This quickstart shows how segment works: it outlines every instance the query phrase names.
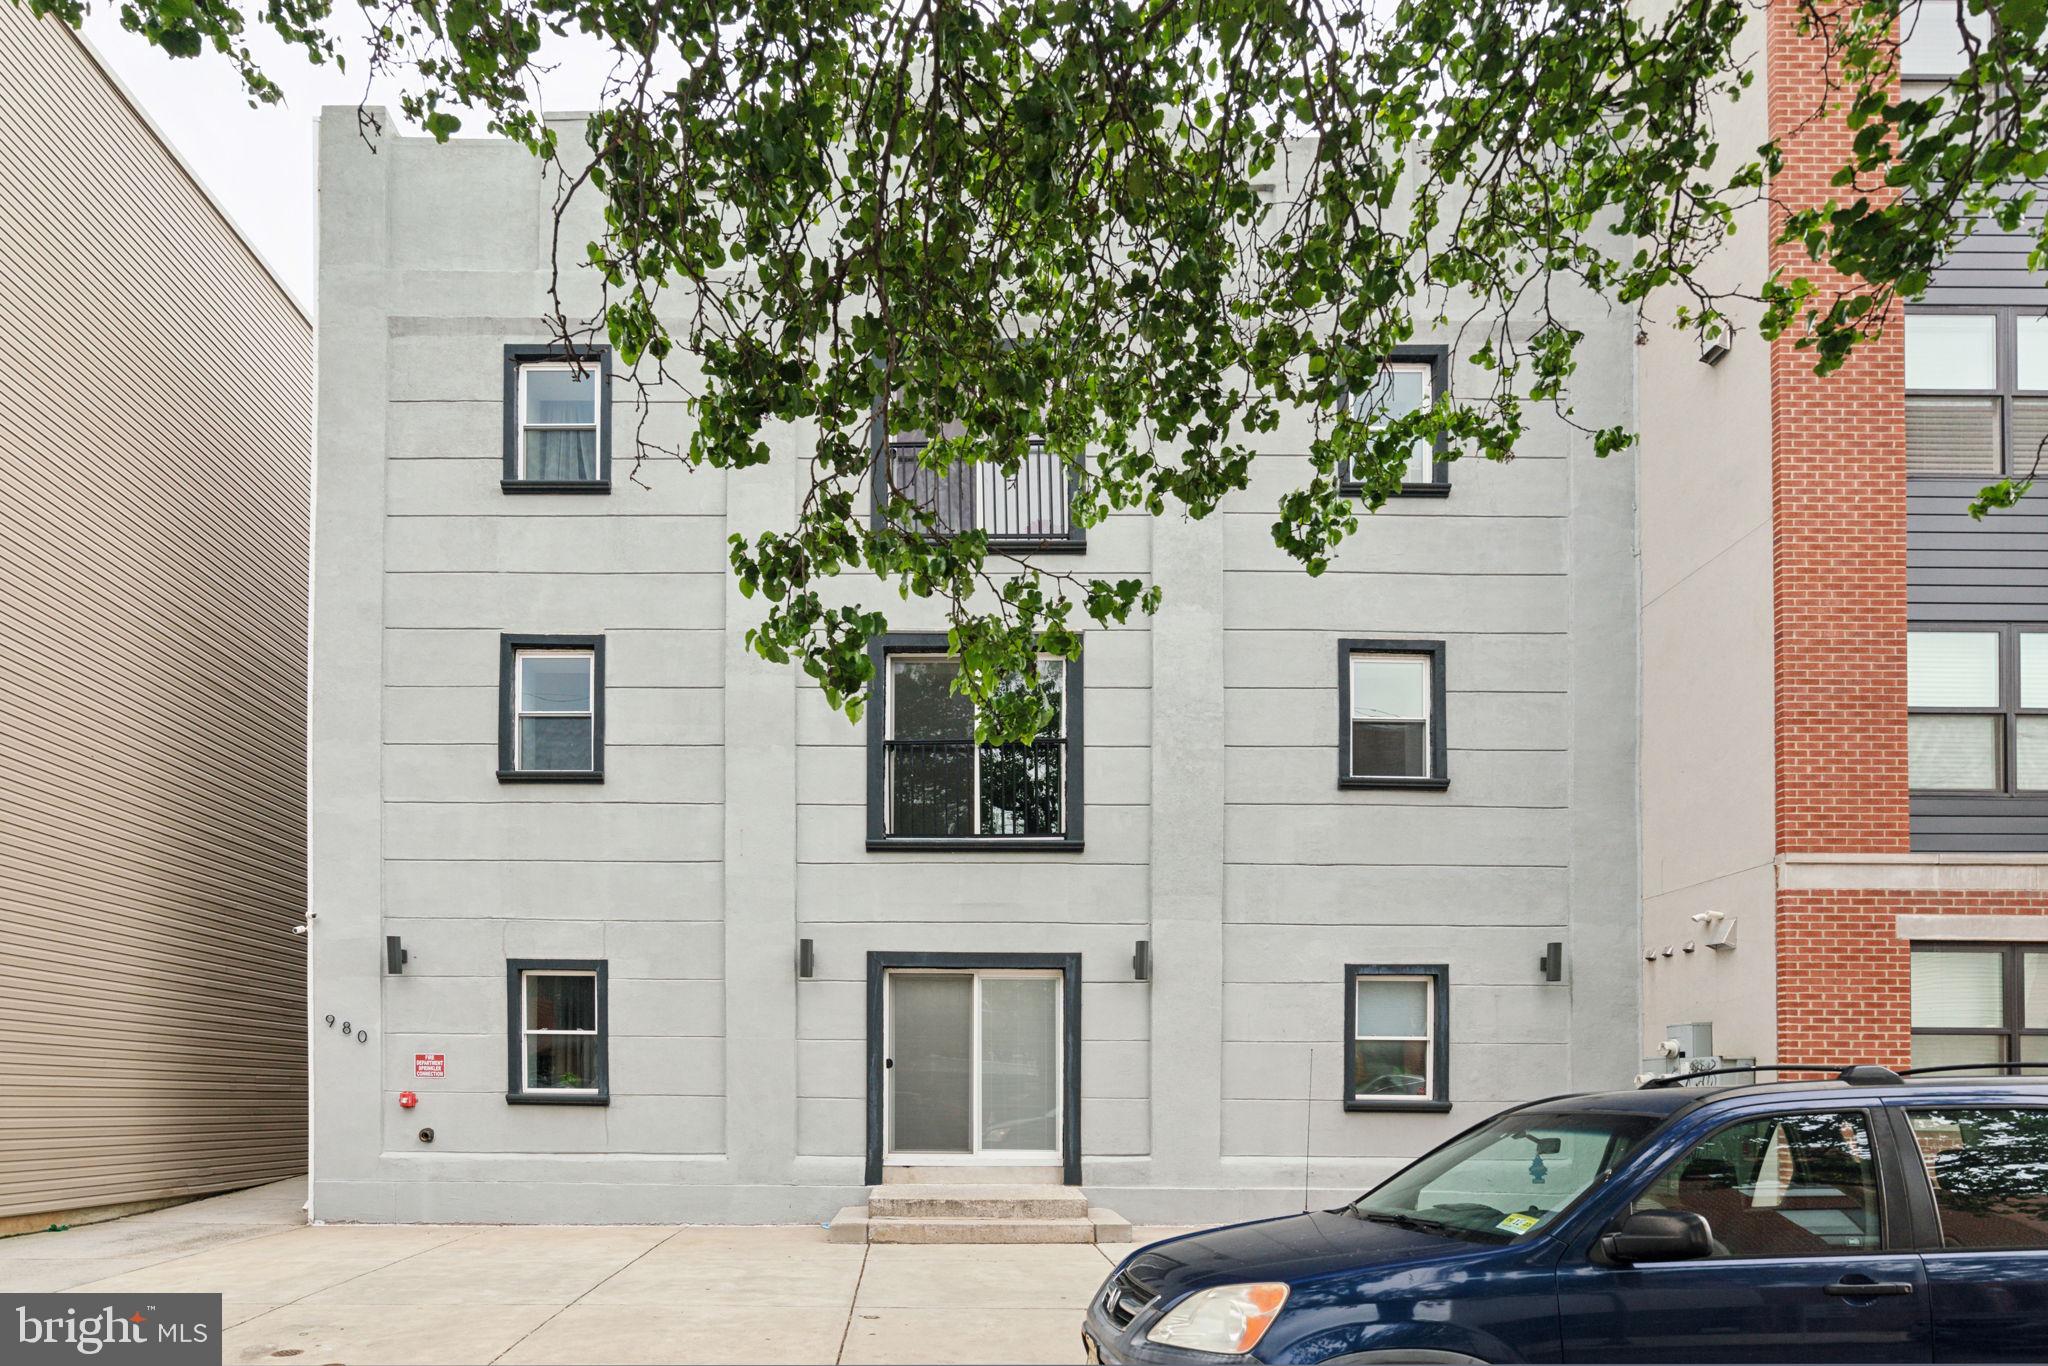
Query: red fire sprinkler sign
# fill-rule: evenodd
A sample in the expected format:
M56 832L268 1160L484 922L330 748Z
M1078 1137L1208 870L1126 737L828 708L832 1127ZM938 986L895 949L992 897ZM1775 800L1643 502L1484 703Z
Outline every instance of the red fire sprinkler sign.
M415 1078L445 1078L445 1055L440 1053L415 1053Z

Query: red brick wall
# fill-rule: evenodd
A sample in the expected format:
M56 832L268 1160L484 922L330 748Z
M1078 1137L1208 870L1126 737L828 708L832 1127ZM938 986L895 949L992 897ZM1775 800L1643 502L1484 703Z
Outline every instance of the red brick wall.
M1896 917L1902 914L2048 915L2048 892L1894 892L1858 891L1783 891L1778 895L1779 1060L1826 1062L1872 1062L1902 1067L1910 1062L1910 944L1896 935Z
M1908 850L1905 714L1905 505L1902 335L1894 325L1829 377L1815 376L1812 356L1780 338L1771 356L1773 471L1777 842L1780 852L1894 853ZM1765 12L1769 120L1785 147L1784 171L1770 186L1778 210L1822 204L1843 194L1828 181L1848 157L1852 136L1838 118L1813 118L1826 97L1818 43L1795 32L1796 6L1774 0ZM1795 246L1773 246L1771 266L1833 286L1840 282Z
M1815 376L1812 356L1781 337L1771 354L1776 836L1780 853L1896 854L1909 850L1905 722L1905 506L1902 336L1895 325L1829 377ZM1905 910L1980 909L1981 901L1867 892L1779 893L1776 974L1779 1060L1870 1061L1903 1066L1910 1058L1910 968L1908 943L1895 937L1895 916ZM1850 133L1837 117L1814 118L1827 96L1818 43L1796 32L1796 5L1773 0L1765 12L1768 115L1772 132L1785 145L1785 168L1773 182L1774 220L1788 208L1822 204L1845 193L1828 182L1850 153ZM1771 267L1835 288L1842 279L1811 261L1797 245L1771 247Z

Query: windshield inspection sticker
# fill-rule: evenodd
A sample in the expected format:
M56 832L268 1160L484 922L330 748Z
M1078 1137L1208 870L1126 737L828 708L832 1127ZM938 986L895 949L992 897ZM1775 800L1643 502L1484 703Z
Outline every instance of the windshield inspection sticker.
M1497 1223L1496 1228L1518 1234L1524 1233L1537 1226L1540 1221L1539 1217L1520 1213L1507 1215Z

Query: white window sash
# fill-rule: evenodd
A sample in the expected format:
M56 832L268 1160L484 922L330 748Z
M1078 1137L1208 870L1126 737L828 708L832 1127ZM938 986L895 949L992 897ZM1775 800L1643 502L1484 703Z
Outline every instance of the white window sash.
M592 762L595 762L594 716L597 698L594 669L595 653L587 649L522 649L517 652L513 683L512 713L513 767L515 771L526 771L520 722L524 719L545 717L578 719L587 718L593 721ZM581 658L585 667L586 692L591 704L587 708L563 710L529 709L523 706L525 668L528 660L537 658Z
M1436 1088L1436 1007L1437 979L1431 975L1405 976L1361 973L1355 976L1352 989L1354 1013L1359 986L1363 985L1420 982L1425 985L1424 1011L1426 1031L1418 1035L1393 1035L1361 1034L1354 1031L1353 1042L1421 1042L1424 1046L1424 1086L1421 1094L1411 1096L1375 1094L1370 1098L1375 1102L1420 1103L1433 1100ZM1351 1070L1353 1061L1346 1059L1347 1082L1355 1086L1356 1076Z
M520 988L522 1040L520 1054L521 1093L565 1095L599 1094L596 1086L572 1088L534 1086L530 1068L530 1056L523 1042L527 1037L602 1037L605 1022L602 1016L602 1003L598 998L594 984L597 974L587 970L528 970L522 972ZM597 1027L587 1030L541 1029L531 1026L531 998L527 986L529 980L552 977L590 979L593 983L593 1016Z
M1442 455L1432 440L1424 451L1412 451L1403 467L1403 487L1434 483L1438 480L1436 466L1442 462ZM1381 374L1390 376L1402 372L1416 372L1424 378L1426 407L1438 402L1436 362L1418 359L1395 359L1381 362L1378 369ZM1351 411L1354 416L1363 420L1365 404L1376 384L1351 399ZM1409 477L1414 471L1419 456L1423 465L1420 479Z
M1420 653L1399 653L1375 651L1354 651L1350 657L1351 717L1352 722L1384 722L1402 724L1421 724L1423 728L1424 777L1434 777L1435 758L1433 733L1434 727L1433 703L1436 681L1434 656ZM1421 715L1360 714L1360 690L1358 686L1358 668L1360 664L1389 659L1422 660L1424 667L1424 701ZM1364 773L1358 770L1356 752L1349 754L1351 776L1359 778L1388 777L1411 777L1415 775ZM1347 749L1351 747L1351 736L1344 737Z
M577 367L567 363L550 362L521 364L518 368L517 413L517 478L526 480L527 433L532 432L569 431L589 431L601 437L604 409L602 386L602 370L595 360L582 365L583 372L596 389L592 401L592 420L584 423L550 423L530 421L528 414L528 379L531 374L542 372L574 372Z

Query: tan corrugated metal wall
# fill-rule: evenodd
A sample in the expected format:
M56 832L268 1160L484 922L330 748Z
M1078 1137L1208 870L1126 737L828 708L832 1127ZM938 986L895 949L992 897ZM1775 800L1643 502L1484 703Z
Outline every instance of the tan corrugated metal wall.
M0 3L0 1217L233 1188L305 1170L304 943L291 932L304 910L305 591L312 357L310 326L67 30Z

